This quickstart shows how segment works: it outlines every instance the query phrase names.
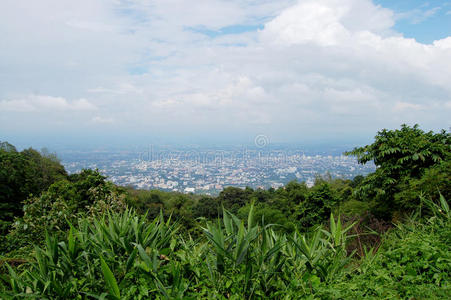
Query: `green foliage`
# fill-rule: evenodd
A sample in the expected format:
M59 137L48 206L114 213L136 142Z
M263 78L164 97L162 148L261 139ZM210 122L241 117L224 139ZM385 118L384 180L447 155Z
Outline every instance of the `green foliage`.
M450 194L450 134L443 131L439 135L403 125L401 130L379 132L374 143L348 153L356 156L361 164L372 160L377 164L376 172L349 180L318 177L313 187L294 181L276 190L227 188L217 197L155 191L124 189L115 186L97 171L87 170L68 176L53 155L29 149L19 152L10 144L0 143L1 214L0 223L6 226L16 217L13 229L1 242L4 249L13 250L0 258L0 299L9 299L218 299L333 299L392 298L399 299L450 298L451 243L450 211L448 201ZM405 214L416 212L387 232L387 225L367 211L389 218L401 212ZM20 212L24 200L23 217Z
M411 127L404 124L400 130L382 130L376 135L374 143L360 148L356 148L352 151L347 153L349 155L355 155L360 163L366 163L370 161L374 161L375 165L384 170L390 178L397 179L402 176L416 177L417 179L423 173L424 169L444 160L449 160L451 147L451 135L444 130L440 133L436 134L431 131L427 133L419 129L418 125Z
M106 283L110 296L111 296L117 299L120 299L120 292L119 287L115 278L113 274L103 258L100 255L101 266L102 272L104 276L104 279Z
M127 196L126 200L128 204L133 207L139 212L143 213L147 213L147 216L151 219L153 219L159 215L161 210L164 209L165 204L168 200L170 198L170 194L162 191L156 190L152 190L148 191L144 190L136 190L129 188L127 190Z
M206 217L206 215L200 215L200 212L209 212L198 205L209 205L209 203L203 203L199 202L201 197L191 194L186 194L175 192L167 192L155 190L148 191L142 190L127 189L127 197L126 201L128 205L136 209L139 213L146 214L151 219L152 219L159 215L161 211L166 218L170 216L181 224L183 229L188 232L194 233L195 227L197 223L196 218L201 217ZM196 209L200 207L200 211Z
M411 127L403 124L400 130L388 130L384 129L377 134L374 142L369 145L355 149L345 154L356 156L359 162L364 164L370 161L374 162L377 168L375 172L367 176L361 183L358 190L362 198L374 199L375 203L373 212L382 217L390 218L393 212L400 210L407 210L412 208L409 202L403 201L395 201L395 195L406 188L405 183L412 179L420 179L425 173L427 169L441 163L450 161L451 155L451 134L443 130L439 133L429 132L425 132L420 129L418 125Z
M62 180L54 183L44 192L38 197L33 197L26 200L24 207L24 212L23 217L17 219L13 226L11 234L7 236L7 240L11 247L16 248L25 245L29 243L42 241L46 230L59 234L63 234L69 229L68 222L72 223L76 223L77 219L84 216L88 216L101 215L106 212L111 211L120 211L125 208L124 197L121 190L116 188L112 183L105 181L105 177L100 174L96 171L88 170L84 170L79 174L70 176L69 180Z
M193 208L193 215L196 219L197 218L203 217L209 219L214 219L221 215L222 213L218 199L213 197L204 196L199 199L197 203Z
M39 152L31 148L22 151L21 154L28 160L33 162L35 169L33 170L34 174L35 184L38 191L43 191L47 189L50 185L56 181L67 178L67 174L64 168L55 154L50 153L45 149Z
M31 161L28 161L25 157L14 149L16 148L2 147L10 151L0 150L0 216L1 234L4 234L7 230L9 225L15 216L21 214L22 201L26 199L30 193L37 192L34 182L34 174Z
M247 187L245 190L239 188L233 187L227 187L219 194L218 199L219 203L225 208L233 213L237 213L240 208L250 203L250 201L253 190Z
M298 215L298 219L303 228L307 228L315 225L320 224L327 219L330 214L333 207L339 203L339 199L336 194L332 189L329 183L321 181L312 188L307 195L306 200L299 204Z
M273 228L277 231L289 232L293 232L296 227L292 220L291 220L278 208L271 205L271 203L261 203L254 206L254 217L255 221L261 225L268 224L276 224L280 226ZM244 218L248 215L251 208L251 206L245 206L239 210L238 217Z
M273 223L281 224L283 229L291 232L299 225L305 230L309 227L327 220L332 209L341 203L353 198L352 181L348 180L319 178L314 187L308 188L304 182L291 181L284 188L264 190L260 189L254 190L249 188L243 189L232 187L225 188L217 197L150 190L151 191L127 189L127 204L141 213L147 213L150 219L154 218L162 211L166 217L171 216L182 225L183 230L197 237L200 233L198 225L200 219L211 220L222 216L222 207L243 218L249 213L251 201L255 203L254 215L259 223L263 216L266 224ZM302 220L301 224L298 220Z
M340 206L339 211L344 215L352 217L353 216L361 216L363 215L371 209L371 204L367 202L363 201L359 201L357 200L351 199Z
M39 196L41 192L45 190L53 183L58 180L66 178L66 172L55 155L44 151L41 153L31 148L18 152L14 146L6 142L0 143L0 236L6 233L9 229L9 227L15 217L21 215L23 202L31 195Z
M0 151L9 152L17 152L17 150L15 146L5 141L6 142L1 142L0 140Z
M1 296L5 298L20 298L24 297L58 299L73 299L89 297L107 299L130 299L215 298L254 299L264 297L281 299L286 291L289 295L308 296L317 286L335 281L337 276L343 272L350 258L345 250L347 228L343 230L342 223L331 218L332 230L317 229L311 237L297 233L288 235L275 232L270 225L260 226L254 222L253 206L246 222L225 210L222 219L214 223L207 223L203 229L204 235L199 241L185 240L177 234L178 225L164 220L162 215L150 223L145 215L140 216L129 210L119 213L107 213L104 217L86 218L79 219L77 228L71 225L66 236L57 241L56 237L46 234L43 247L36 246L29 263L20 271L8 266L8 273Z
M303 182L304 183L300 183L296 181L291 181L285 186L283 190L277 191L280 192L286 195L290 200L292 202L297 204L304 201L305 200L308 189L307 185Z
M422 220L417 217L411 218L404 224L398 224L395 229L386 235L383 243L377 253L369 251L350 279L343 278L339 281L323 290L320 294L322 298L345 298L360 299L365 298L388 299L448 299L451 292L451 246L450 242L451 230L450 214L447 202L442 196L439 204L425 199L427 205L433 213L432 217Z
M439 201L439 192L447 199L451 199L451 160L449 161L444 161L426 170L422 176L417 179L415 178L402 181L399 186L401 191L394 195L394 200L397 205L412 211L421 205L420 194L424 197L435 201Z
M160 265L164 265L165 260L154 261L157 254L168 253L171 240L177 229L176 225L167 223L161 217L149 223L145 216L138 216L130 210L124 212L109 214L101 218L84 218L79 220L77 229L71 226L66 238L58 243L55 237L46 234L44 248L36 247L28 268L19 274L9 267L9 290L3 292L5 297L11 297L20 298L25 297L55 299L77 299L88 295L95 298L101 298L116 299L121 298L123 288L132 286L141 290L137 293L149 294L139 284L141 280L133 275L144 275L142 270L147 268L144 257L149 255L153 258L152 265L156 268ZM130 294L131 290L126 290L124 294ZM140 248L142 253L137 254Z
M432 214L426 221L416 218L405 224L401 224L385 236L384 242L377 253L370 248L360 262L347 249L347 244L354 237L349 234L355 223L344 225L340 217L330 216L328 227L316 226L310 233L304 234L297 232L290 234L274 231L274 225L260 225L255 219L254 208L251 204L246 222L225 210L217 222L207 222L203 228L203 235L199 240L185 239L177 233L178 225L169 220L165 220L162 214L153 221L149 221L146 215L138 215L132 210L116 213L107 213L101 217L79 219L76 227L70 225L66 235L59 239L47 233L43 247L36 246L28 263L20 268L7 266L8 274L3 276L3 282L0 286L0 298L75 299L93 298L100 299L253 299L268 298L272 299L313 298L447 298L450 292L451 248L448 238L451 234L449 205L442 195L440 204L424 199Z

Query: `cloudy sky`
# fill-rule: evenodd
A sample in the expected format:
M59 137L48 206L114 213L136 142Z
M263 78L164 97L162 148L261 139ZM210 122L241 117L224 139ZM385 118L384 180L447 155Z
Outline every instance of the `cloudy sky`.
M381 128L396 128L403 123L419 123L423 129L449 129L451 120L451 1L327 0L108 0L1 0L0 5L0 140L41 145L64 144L157 142L208 143L252 141L257 134L264 134L274 142L333 141L357 141L371 139Z

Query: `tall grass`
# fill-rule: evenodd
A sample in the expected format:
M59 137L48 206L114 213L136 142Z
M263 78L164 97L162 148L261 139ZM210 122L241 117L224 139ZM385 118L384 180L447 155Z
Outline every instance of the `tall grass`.
M159 216L152 222L130 210L120 213L109 213L96 219L82 219L75 225L71 224L65 239L59 241L50 234L46 234L45 247L35 247L32 261L21 271L8 265L9 274L4 278L4 287L1 292L0 298L11 299L33 298L38 299L251 299L269 298L276 299L288 299L308 297L314 295L328 298L366 296L351 287L362 286L355 282L348 289L344 288L347 278L361 278L362 283L366 282L365 274L375 274L374 266L381 268L379 255L369 249L361 264L352 263L353 253L347 254L346 246L352 236L348 233L354 224L343 225L340 219L331 215L328 228L318 226L311 232L286 234L274 229L274 225L254 221L252 207L246 220L242 220L225 209L221 220L205 223L202 228L203 236L196 240L178 234L178 224ZM445 201L438 205L429 203L436 213L433 218L449 225L449 209Z

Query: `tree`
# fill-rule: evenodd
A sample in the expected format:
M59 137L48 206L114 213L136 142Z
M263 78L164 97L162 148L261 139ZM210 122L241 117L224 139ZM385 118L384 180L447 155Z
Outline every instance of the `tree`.
M17 244L19 240L24 244L32 242L42 242L46 231L52 231L55 233L64 234L69 228L69 223L76 224L78 217L101 215L107 212L118 211L123 211L125 208L125 197L123 189L116 187L113 183L106 181L104 177L98 171L88 170L83 170L78 174L70 175L69 180L65 179L53 183L48 189L38 196L31 197L26 200L23 208L24 214L13 225L13 229L8 236L10 240L16 242L12 247L21 246Z
M0 143L0 234L5 234L14 218L22 215L22 210L23 202L30 196L38 196L44 191L48 189L50 185L59 180L67 178L67 174L64 168L60 163L56 155L45 152L41 153L31 148L18 152L14 146L6 142Z
M373 161L376 166L376 171L365 178L360 184L358 191L362 197L375 201L374 210L380 217L390 218L394 210L398 210L402 208L395 203L394 198L395 194L401 191L400 183L410 179L419 179L427 169L444 161L449 161L451 156L451 134L443 130L439 133L430 132L423 132L417 124L412 127L403 124L399 130L389 130L385 129L378 132L373 143L364 147L360 147L345 153L347 155L351 155L356 156L359 163L364 164L368 162Z
M236 214L240 208L244 206L250 202L250 198L253 194L253 190L249 188L243 189L235 187L227 187L219 194L218 199L221 204L228 210L234 214Z
M36 181L36 187L39 191L43 191L47 189L51 184L59 180L67 178L67 173L66 171L55 154L50 153L45 149L39 152L31 148L22 151L21 154L25 156L27 160L33 161L35 167L34 174Z
M202 196L194 207L193 210L193 214L195 218L204 217L208 219L214 219L221 215L222 214L222 210L219 203L217 199L209 196Z
M2 150L6 152L17 152L17 151L16 147L9 143L5 141L6 142L0 142L0 150Z
M319 182L312 187L307 195L306 200L300 203L298 207L298 213L297 211L298 219L303 228L307 228L322 223L329 218L332 208L338 204L339 200L334 190L331 189L331 185L327 182Z
M292 205L296 205L304 201L308 192L308 188L305 182L290 181L290 182L285 185L284 189L281 190L282 193L288 197L289 201Z
M3 142L0 151L0 234L4 234L7 232L9 225L13 220L15 216L20 216L22 212L22 202L31 194L39 193L40 191L37 185L37 176L35 175L36 165L35 163L16 150L13 146L9 147L5 147Z
M427 199L438 203L440 198L440 194L444 196L445 199L451 199L451 161L446 161L427 169L422 177L418 179L407 179L400 183L400 187L401 191L396 194L394 200L398 206L405 208L408 210L414 210L423 202L419 196L420 194ZM422 207L422 213L424 214L428 207Z

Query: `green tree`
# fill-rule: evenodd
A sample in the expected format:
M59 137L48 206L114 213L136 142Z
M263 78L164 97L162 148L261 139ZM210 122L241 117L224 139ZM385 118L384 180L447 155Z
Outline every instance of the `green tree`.
M236 215L239 209L249 203L252 195L253 195L253 190L249 188L243 189L235 187L227 187L219 194L218 199L221 204L229 211Z
M438 202L440 194L444 196L445 199L451 199L451 161L445 161L427 169L421 178L406 179L400 183L400 191L395 195L394 199L397 206L412 210L416 209L422 202L420 198L420 195L430 200ZM426 206L423 209L423 215L425 211Z
M193 210L193 214L195 218L202 217L204 217L208 219L214 219L221 215L222 214L222 210L219 203L217 198L215 198L207 196L202 196L194 207Z
M381 217L390 218L394 211L404 208L394 201L395 194L401 191L401 187L400 183L411 178L418 179L424 174L425 170L444 161L449 161L451 156L451 134L443 130L439 133L435 133L431 131L425 132L417 125L410 127L404 124L399 130L389 130L385 129L378 132L373 143L363 147L359 147L344 154L356 156L359 163L364 164L373 161L376 166L376 171L365 178L360 184L358 191L363 198L374 200L374 212Z
M3 147L0 150L0 231L1 235L5 234L10 224L13 220L15 216L20 215L22 210L22 202L27 198L30 193L34 192L32 178L33 180L33 175L31 171L30 162L25 159L21 154L14 149L10 148L6 151Z
M290 181L282 190L281 188L281 193L286 196L293 205L299 204L305 200L308 192L308 188L305 182Z
M112 211L121 211L125 209L125 197L123 189L116 187L97 171L89 170L83 170L81 173L69 176L69 180L64 179L53 183L48 189L39 196L31 197L25 201L23 217L17 219L13 226L13 229L8 236L12 249L34 242L42 242L46 231L51 231L57 234L65 234L65 231L69 229L69 222L75 224L80 217L100 215Z
M323 181L317 183L312 187L307 195L306 200L300 203L298 207L297 216L301 226L305 228L321 224L329 217L333 207L334 207L339 203L339 199L336 194L334 190L331 189L331 185L327 182Z
M14 217L21 216L23 203L30 195L39 196L44 191L53 183L59 180L67 178L67 174L64 168L60 163L56 156L45 151L41 153L31 148L18 152L14 146L6 142L0 143L0 235L6 233Z
M66 171L55 154L50 153L45 149L39 152L31 148L22 151L21 154L24 155L26 159L33 162L35 182L37 190L42 191L46 190L51 184L59 180L67 178L67 173Z

